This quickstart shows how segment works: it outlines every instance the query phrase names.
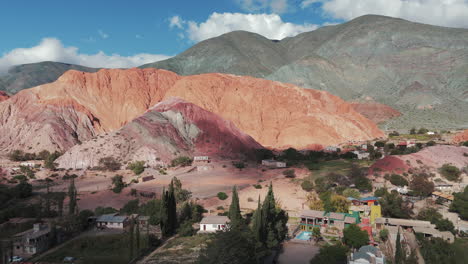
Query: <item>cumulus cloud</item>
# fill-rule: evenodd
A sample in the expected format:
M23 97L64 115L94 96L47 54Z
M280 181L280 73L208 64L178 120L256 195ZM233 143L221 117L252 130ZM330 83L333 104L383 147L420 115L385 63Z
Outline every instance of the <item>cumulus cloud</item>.
M7 71L12 66L20 64L32 63L46 61L54 61L81 65L90 67L109 68L126 68L139 66L143 64L157 61L169 58L169 56L163 55L142 53L131 56L123 56L116 54L108 55L101 51L95 54L88 54L80 53L77 47L70 46L66 47L62 44L60 40L53 38L44 38L37 46L26 48L18 48L4 54L0 59L0 73Z
M319 26L311 24L295 24L283 21L279 15L275 14L252 14L230 13L215 13L217 12L211 14L209 18L204 22L199 23L192 21L188 21L187 25L184 29L186 35L191 41L196 42L221 35L225 33L237 30L244 30L260 34L271 39L282 39L286 37L294 36L300 33L316 29Z
M183 24L186 22L179 17L181 16L174 16L169 19L170 24L170 28L174 28L175 27L181 29L183 28Z
M285 12L289 9L289 5L288 0L238 0L238 2L243 10L250 12L267 11L280 14Z
M412 21L436 25L454 27L468 27L468 0L320 0L324 12L328 15L336 19L349 20L367 14L376 14L402 18ZM304 0L302 3L303 6L309 6L314 0Z

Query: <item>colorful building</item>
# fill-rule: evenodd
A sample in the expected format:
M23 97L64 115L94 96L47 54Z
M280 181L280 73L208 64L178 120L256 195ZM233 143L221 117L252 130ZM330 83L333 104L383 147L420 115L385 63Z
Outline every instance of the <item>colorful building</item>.
M360 224L360 218L358 213L338 213L321 211L311 210L303 210L300 217L301 217L300 228L303 231L312 231L314 227L335 227L342 230L343 229L351 224Z

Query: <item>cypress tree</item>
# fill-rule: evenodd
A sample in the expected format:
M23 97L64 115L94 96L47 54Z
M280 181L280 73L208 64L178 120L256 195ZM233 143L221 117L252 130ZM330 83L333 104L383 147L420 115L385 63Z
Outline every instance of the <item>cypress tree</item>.
M168 225L168 212L167 214L168 208L167 197L167 193L163 187L163 191L161 197L160 217L160 226L163 237L168 235L168 229L167 231Z
M262 208L260 200L260 195L258 199L258 204L257 209L254 214L253 219L254 220L252 229L255 237L258 242L263 243L264 241L264 225L262 212Z
M177 209L176 200L173 181L171 181L171 183L169 187L168 198L168 217L169 233L170 235L174 234L178 226L177 222Z
M229 220L230 218L230 223L231 227L235 227L236 228L240 226L242 219L241 212L240 214L240 209L238 193L236 187L237 186L234 186L232 192L232 199L228 214Z
M70 215L74 215L76 213L77 201L76 202L77 196L77 190L75 186L74 179L72 179L68 190L68 194L70 202L69 203L69 213Z
M138 255L140 252L140 224L137 218L136 225L136 232L135 237L136 235L136 249Z
M400 240L400 232L398 231L396 239L395 254L395 263L398 264L403 264L405 259L405 258L402 246Z

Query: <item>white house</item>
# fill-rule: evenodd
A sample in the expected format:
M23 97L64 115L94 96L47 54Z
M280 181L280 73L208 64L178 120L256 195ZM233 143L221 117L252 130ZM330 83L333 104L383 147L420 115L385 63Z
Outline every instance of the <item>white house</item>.
M97 218L96 223L98 227L102 227L118 229L123 229L127 226L129 222L129 218L126 216L119 216L117 212L112 214L108 214L102 215Z
M262 160L262 165L265 166L273 168L284 168L286 167L286 163L284 162L273 160Z
M210 162L210 158L207 156L194 156L194 161L197 162L208 162L206 163Z
M431 131L429 131L428 130L427 135L435 135L435 132Z
M35 167L36 163L35 163L31 161L26 161L28 162L24 162L20 163L20 166L29 167Z
M369 158L370 154L371 153L360 151L354 151L351 153L354 153L357 157L360 160L364 159Z
M225 230L228 226L230 221L228 217L226 216L206 216L201 220L200 225L200 233L211 233Z

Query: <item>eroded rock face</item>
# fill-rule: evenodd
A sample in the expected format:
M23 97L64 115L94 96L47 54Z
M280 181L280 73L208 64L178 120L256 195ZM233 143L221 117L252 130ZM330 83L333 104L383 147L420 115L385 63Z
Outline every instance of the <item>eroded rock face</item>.
M389 106L375 102L352 102L351 104L354 110L355 110L362 115L366 117L375 123L381 123L393 118L397 117L401 115L401 113Z
M255 155L255 150L264 148L252 138L239 130L232 122L223 119L219 116L178 98L169 98L149 110L143 115L130 122L117 131L101 135L72 148L57 160L60 168L85 168L97 166L101 158L110 156L124 164L136 160L145 161L147 165L154 166L160 164L166 164L178 156L208 155L212 158L243 158Z
M165 70L149 69L133 69L125 70L113 69L90 73L68 71L55 82L22 91L0 105L0 150L22 149L30 151L39 151L44 149L65 151L76 143L85 141L99 134L115 131L142 114L157 103L170 97L179 97L218 115L231 122L243 132L250 135L262 145L274 148L284 148L288 147L303 148L314 144L331 145L350 140L365 140L385 136L375 124L355 111L350 104L327 92L300 88L293 85L255 78L221 74L206 74L183 77Z
M1 91L0 92L0 102L7 100L9 97L5 92Z
M463 141L468 141L468 130L464 130L463 132L459 133L456 135L455 136L453 140L456 143L465 142Z

